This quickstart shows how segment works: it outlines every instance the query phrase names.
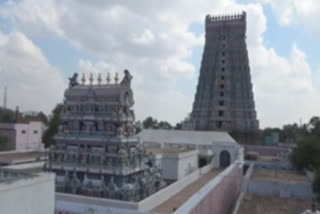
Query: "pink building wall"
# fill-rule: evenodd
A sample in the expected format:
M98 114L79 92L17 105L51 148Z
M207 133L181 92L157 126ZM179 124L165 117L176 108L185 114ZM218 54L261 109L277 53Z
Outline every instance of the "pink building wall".
M15 124L16 136L16 150L18 151L35 150L39 150L43 149L42 138L42 137L44 130L44 126L42 122L41 122L36 121L28 123L24 124L25 123L19 123Z
M183 205L174 213L176 214L228 214L231 212L234 205L237 199L241 192L243 180L242 169L242 165L236 162L230 166L219 175L202 188L200 191L195 194Z

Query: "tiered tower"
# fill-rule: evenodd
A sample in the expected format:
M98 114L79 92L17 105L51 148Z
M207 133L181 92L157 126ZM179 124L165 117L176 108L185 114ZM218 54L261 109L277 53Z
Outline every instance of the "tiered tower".
M256 113L251 81L248 54L246 44L246 12L241 13L243 14L222 16L207 16L205 22L205 45L202 59L199 79L192 112L187 125L197 130L220 130L234 132L247 132L256 131L260 128Z
M81 79L81 85L77 80L78 75L76 74L70 79L69 88L65 91L63 107L60 117L59 132L54 136L55 144L50 150L49 162L46 166L50 170L56 172L56 185L57 191L123 200L138 201L158 190L161 185L161 175L159 169L150 162L145 149L134 136L135 130L133 123L135 119L133 110L131 109L134 104L133 95L131 88L131 81L132 77L129 72L125 69L125 76L119 84L118 74L116 75L112 84L109 73L106 79L106 83L103 83L100 73L97 79L97 84L94 84L94 79L92 73L89 78L89 84L86 84L86 79L84 75Z

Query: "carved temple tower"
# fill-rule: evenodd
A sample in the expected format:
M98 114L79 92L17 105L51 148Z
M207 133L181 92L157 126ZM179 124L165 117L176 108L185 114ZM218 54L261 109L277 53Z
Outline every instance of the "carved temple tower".
M115 76L113 83L110 83L111 79L109 73L104 84L99 74L95 85L92 73L89 78L89 84L86 84L86 79L84 75L81 79L82 83L78 83L76 73L70 80L69 87L65 92L65 96L60 119L59 132L54 136L55 144L50 148L49 160L46 164L47 169L56 173L56 191L122 200L138 201L146 197L156 191L161 187L161 174L159 169L151 163L145 149L134 136L136 131L133 124L135 117L132 108L134 104L133 93L131 89L131 81L132 77L126 69L123 80L119 83L118 75Z
M242 132L246 133L259 130L259 124L256 113L249 66L248 54L246 44L246 14L244 11L242 14L229 16L207 16L205 22L205 43L197 89L193 105L193 109L187 124L190 128L198 130L219 130L233 132Z

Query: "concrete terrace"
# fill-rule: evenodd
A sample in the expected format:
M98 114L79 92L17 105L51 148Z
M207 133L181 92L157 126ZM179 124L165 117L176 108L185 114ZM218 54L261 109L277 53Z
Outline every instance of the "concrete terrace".
M311 209L311 207L312 201L306 200L290 199L280 198L278 197L262 196L246 193L245 197L244 197L239 210L237 214L293 214L299 214L306 210L307 209Z
M309 182L307 177L296 172L290 171L285 170L275 169L274 170L257 168L258 169L255 169L252 175L252 179L255 180L267 180L276 182L295 183L307 183Z
M187 186L179 192L171 197L171 198L158 206L152 210L153 212L158 213L172 213L188 200L193 194L197 192L205 185L210 181L216 177L222 170L218 169L216 169L207 173L192 183Z

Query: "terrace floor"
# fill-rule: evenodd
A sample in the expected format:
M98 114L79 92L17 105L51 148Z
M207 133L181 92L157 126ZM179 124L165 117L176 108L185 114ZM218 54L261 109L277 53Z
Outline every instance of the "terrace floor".
M246 194L241 203L240 208L238 212L238 214L300 214L304 211L311 208L312 201L308 200L287 199L283 198L266 196L260 196L247 193Z
M218 169L209 172L187 186L179 192L174 195L169 199L158 206L152 210L153 212L160 213L173 213L175 209L177 209L188 200L191 196L197 192L206 184L219 174L222 170Z
M295 183L308 183L309 181L307 177L303 175L293 171L290 171L278 169L273 169L275 170L257 168L253 171L252 178L254 180L265 180L278 182Z

